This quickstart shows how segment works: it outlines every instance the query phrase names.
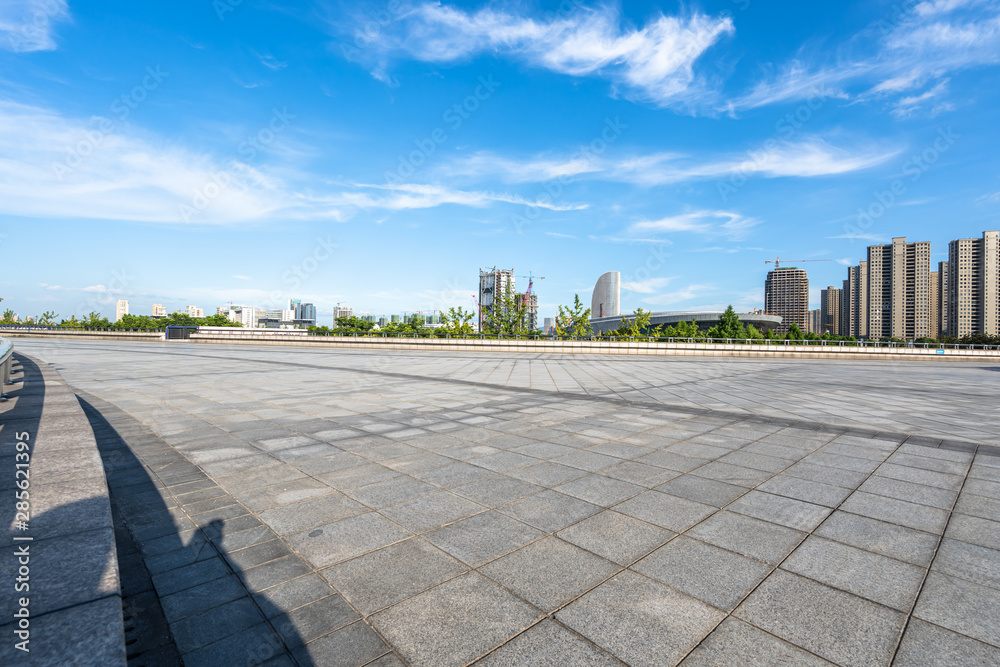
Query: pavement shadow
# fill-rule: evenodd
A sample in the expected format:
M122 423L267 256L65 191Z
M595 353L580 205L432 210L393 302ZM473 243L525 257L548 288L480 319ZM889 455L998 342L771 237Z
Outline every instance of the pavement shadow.
M121 567L126 618L126 646L130 664L170 664L174 655L186 665L225 665L229 667L251 667L283 655L293 664L309 667L313 664L301 655L293 656L289 648L303 644L294 626L274 605L261 596L253 596L240 570L227 561L222 543L226 535L226 521L218 518L203 526L196 526L171 499L166 489L155 482L125 440L92 404L78 396L95 434L109 486ZM212 599L212 582L235 578L243 589L219 599ZM164 607L172 605L174 624L168 624ZM176 592L173 602L161 604L160 596ZM178 611L179 606L189 604L191 613ZM134 637L129 637L129 626L137 630Z

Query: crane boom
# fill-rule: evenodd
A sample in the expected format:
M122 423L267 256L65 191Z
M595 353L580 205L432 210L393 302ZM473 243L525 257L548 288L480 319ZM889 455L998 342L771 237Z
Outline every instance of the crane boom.
M786 260L786 262L810 262L829 261L833 261L829 259L801 259L799 260ZM765 260L765 263L775 263L775 269L780 268L780 257L776 257L776 260Z

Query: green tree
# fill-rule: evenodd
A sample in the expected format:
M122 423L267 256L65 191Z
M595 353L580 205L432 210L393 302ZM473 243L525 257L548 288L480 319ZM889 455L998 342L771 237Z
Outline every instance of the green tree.
M559 306L559 313L556 319L556 329L558 337L579 336L591 336L593 331L590 321L591 315L591 308L584 309L578 294L575 294L573 306L569 307Z
M3 313L2 318L0 318L0 323L7 324L15 324L16 313L10 309L6 309Z
M650 334L651 325L651 312L638 308L633 314L633 319L623 318L620 326L615 330L608 335L624 337L637 337Z
M803 340L804 336L801 330L797 324L793 322L790 327L788 333L786 337L787 340Z
M456 308L452 306L447 313L441 313L441 318L442 326L436 330L445 333L455 335L471 334L475 332L471 322L475 315L474 311L466 311L460 307Z
M60 316L52 311L45 311L39 318L38 323L44 325L49 325L54 324L55 320Z
M744 339L748 337L746 329L740 321L738 316L730 304L721 317L718 324L709 329L708 336L712 338L733 339Z
M759 340L765 338L758 329L751 324L746 324L746 338L754 340Z
M503 293L495 296L493 307L484 310L483 333L505 336L528 335L534 332L525 326L526 310L524 298L514 293L512 284L508 282Z

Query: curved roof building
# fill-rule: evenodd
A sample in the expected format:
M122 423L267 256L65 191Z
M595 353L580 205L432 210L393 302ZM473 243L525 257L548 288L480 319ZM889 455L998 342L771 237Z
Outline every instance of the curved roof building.
M699 328L706 329L719 323L723 312L703 312L684 311L680 312L655 312L650 315L650 326L671 325L696 320ZM778 315L759 313L738 313L739 320L744 324L751 324L762 332L771 329L776 329L782 322L782 317ZM603 318L591 318L591 324L595 334L601 334L617 329L628 316L617 315Z
M616 317L620 315L620 290L621 284L620 271L611 271L602 275L596 283L592 296L591 319L597 319L611 317Z

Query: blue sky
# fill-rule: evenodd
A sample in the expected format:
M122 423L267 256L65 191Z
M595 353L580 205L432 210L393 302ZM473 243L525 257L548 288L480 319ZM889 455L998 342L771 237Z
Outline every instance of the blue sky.
M210 312L223 303L270 305L291 297L315 302L326 318L338 302L375 313L471 307L479 268L496 264L536 275L543 318L578 293L587 303L595 280L608 269L622 271L624 309L676 310L761 307L766 258L829 258L808 265L814 308L824 285L838 285L869 244L900 236L932 242L933 262L946 259L947 241L1000 227L1000 130L996 121L1000 82L1000 4L981 0L808 3L720 0L686 3L493 2L478 3L180 0L170 3L64 0L6 0L0 10L0 295L21 316L52 310L64 317L96 310L113 315L115 298L128 298L134 313L147 313L154 301L176 310L193 303Z

